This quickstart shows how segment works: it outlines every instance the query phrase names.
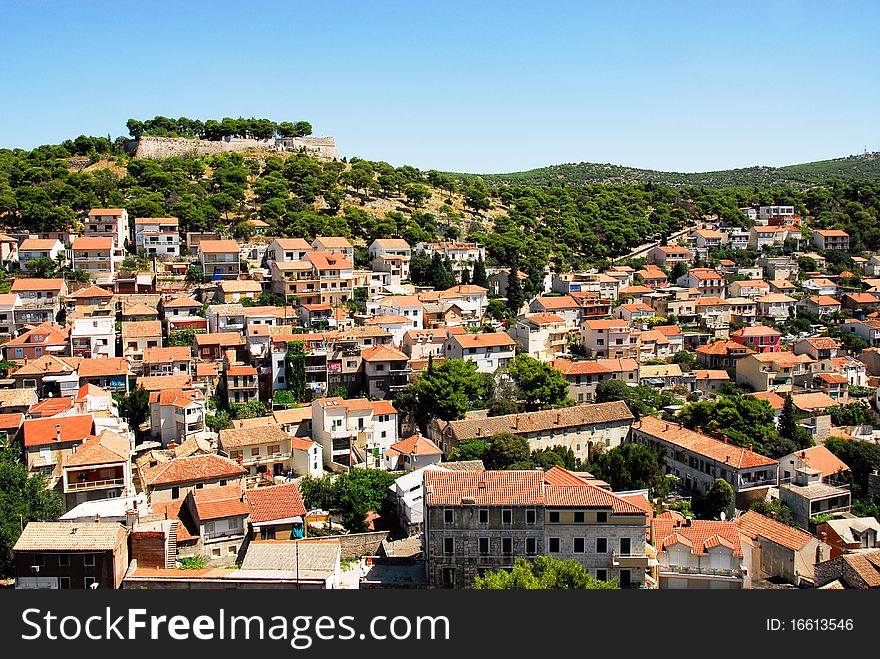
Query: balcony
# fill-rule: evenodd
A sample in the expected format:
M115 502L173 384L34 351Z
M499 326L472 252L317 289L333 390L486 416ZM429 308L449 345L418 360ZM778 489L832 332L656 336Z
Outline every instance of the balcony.
M267 455L251 456L243 459L243 466L250 466L289 460L292 456L291 452L277 452Z
M778 485L778 480L775 478L755 479L753 480L739 479L738 486L738 491L742 491L753 488L765 487L769 487Z
M704 577L715 577L726 578L734 580L742 579L747 573L745 570L739 569L712 568L706 567L676 566L662 565L658 569L661 575L682 575Z
M123 478L114 478L116 479L93 480L92 481L68 482L65 487L65 492L80 492L98 489L120 487L124 486L125 482Z
M327 372L327 365L320 365L318 366L305 366L305 372L310 373L323 373Z
M650 566L652 559L646 554L639 555L637 554L623 554L616 552L612 554L612 566L620 568L639 568L643 569Z

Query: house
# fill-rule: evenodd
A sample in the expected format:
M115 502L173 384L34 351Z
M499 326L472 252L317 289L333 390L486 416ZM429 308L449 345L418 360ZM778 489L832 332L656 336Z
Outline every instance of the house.
M735 497L732 505L740 509L749 507L752 502L766 498L770 488L778 485L778 462L757 453L748 448L736 446L700 433L689 430L677 424L646 415L633 425L631 441L663 450L663 457L667 474L676 477L680 488L703 497L713 485L716 478L726 480L732 487Z
M381 464L382 455L393 444L397 442L397 412L389 401L370 401L366 399L344 399L333 397L329 398L318 398L312 401L312 438L322 446L324 463L332 467L340 465L349 469L361 462L368 467L376 467Z
M848 402L848 397L849 383L848 379L839 373L832 373L825 372L814 374L812 379L811 388L821 392L837 403L844 404Z
M211 488L192 490L185 496L185 505L198 531L199 539L196 546L196 552L208 558L215 564L223 563L231 564L240 558L240 554L247 546L249 516L251 507L245 499L244 490L238 482Z
M880 548L880 521L873 517L865 517L857 518L852 517L840 519L830 519L817 525L816 532L817 536L823 539L830 547L830 552L827 558L832 559L845 554L861 553L865 550Z
M6 294L0 294L0 340L10 337L16 332L15 316L15 309L23 304L20 298L16 293L8 293ZM0 246L2 246L3 242L0 242Z
M112 237L88 237L84 236L74 240L72 246L72 268L87 272L94 280L98 279L109 283L113 281L113 274L117 272L125 257L122 248L115 246Z
M401 316L409 320L410 326L408 329L418 330L423 328L424 305L418 297L414 295L398 295L384 297L379 301L377 309L379 314L394 316ZM367 306L369 310L371 306L369 302Z
M134 222L134 234L135 249L138 254L144 253L149 257L154 256L176 257L180 255L179 219L174 217L154 218L135 217Z
M760 224L765 225L769 223L786 223L792 221L796 216L794 215L795 211L794 206L784 205L773 205L771 206L760 206L757 211L757 216L753 219Z
M848 233L842 230L828 230L814 229L811 234L811 244L815 247L821 250L833 250L848 251L850 244L850 237Z
M778 320L784 320L794 315L795 306L797 301L793 298L785 294L779 293L771 293L755 299L757 314L759 316L769 317Z
M623 304L615 308L615 317L619 319L624 320L631 324L640 322L646 319L655 317L655 313L654 309L642 302L631 303Z
M347 238L341 237L337 237L317 236L311 244L312 250L323 252L334 252L341 253L348 262L353 262L354 258L354 248Z
M134 495L131 463L132 445L130 440L111 431L105 429L98 436L90 437L82 444L73 447L73 452L63 462L62 487L67 511L86 501Z
M113 248L124 249L131 240L131 233L129 223L129 217L126 209L114 208L92 208L83 223L83 237L91 238L100 237L109 237L113 240Z
M522 349L529 356L540 361L547 362L568 351L567 338L571 330L564 319L560 315L544 313L529 313L517 319L508 329L508 333Z
M128 530L119 523L97 522L32 522L27 524L12 549L15 589L118 589L129 566L128 553Z
M777 226L763 226L757 225L749 228L749 247L753 249L761 250L766 247L769 248L776 246L782 245L784 241L784 232L781 232Z
M259 400L259 386L257 369L252 366L235 364L229 366L223 372L223 380L228 404L245 404Z
M676 516L656 517L652 522L653 543L657 551L658 589L665 589L746 589L751 587L751 580L737 523L732 521L697 520L689 518L681 519Z
M609 358L618 359L633 358L637 359L639 355L639 336L625 321L617 320L584 320L580 326L581 342L587 357L596 358Z
M721 231L710 229L696 229L689 235L693 240L694 247L698 250L702 252L704 256L707 251L721 248L725 242L725 236Z
M7 271L11 271L13 264L18 262L19 256L18 250L19 244L19 240L4 233L0 233L0 266L4 267Z
M836 297L839 293L839 286L834 282L826 278L816 277L802 281L801 287L807 295L827 296Z
M819 317L826 315L840 313L842 307L840 301L833 297L826 295L812 295L805 297L798 301L797 308L804 310Z
M459 276L463 270L472 270L477 261L481 259L485 261L486 255L484 247L474 242L454 241L447 241L438 243L418 242L413 249L431 256L436 253L450 261L454 273Z
M710 268L695 268L690 270L684 275L678 278L676 284L681 287L697 289L697 295L702 296L721 298L725 297L727 289L727 283L723 275Z
M841 335L846 333L854 335L869 345L867 347L880 347L880 320L874 319L870 319L865 321L853 320L845 321L839 325Z
M874 589L880 589L880 550L859 553L845 554L817 564L815 571L815 584L817 588L824 589L830 588L839 589L857 589L861 590Z
M865 293L848 293L843 295L842 300L842 304L843 308L851 311L867 313L876 311L880 306L880 296L875 293L863 292Z
M18 295L20 303L13 308L15 328L19 329L26 326L48 322L55 322L61 310L61 299L67 295L68 290L65 280L61 278L54 279L16 278L12 283L9 293Z
M649 263L665 268L671 268L677 263L683 263L687 264L691 262L693 258L692 254L687 248L678 246L655 246L648 252L646 256Z
M446 342L445 358L462 359L472 362L477 366L477 371L483 373L493 373L499 368L504 368L515 356L516 341L505 333L497 332L496 333L456 334L449 336Z
M108 317L91 316L74 319L69 329L70 333L70 356L86 359L90 359L103 357L116 358L116 333L115 320L112 316Z
M94 421L91 415L73 415L53 418L28 419L24 422L22 431L26 465L30 473L41 473L47 477L49 489L53 489L63 478L63 466L73 453L75 448L83 444L89 437L93 436Z
M152 348L162 348L162 329L160 321L144 321L142 322L122 322L121 327L121 336L123 355L131 359L133 367L136 371L140 370L146 350Z
M538 296L529 302L529 311L533 313L540 313L556 315L564 319L567 325L572 326L580 322L582 307L574 297L570 295L562 296Z
M822 444L805 449L802 449L779 458L780 470L780 482L790 482L795 476L795 472L800 469L811 469L819 472L821 481L825 483L837 483L844 482L850 474L850 468Z
M668 286L669 282L668 278L664 271L655 266L650 266L636 272L636 276L642 280L643 286L649 289L661 288ZM629 291L634 287L620 289L619 294L622 296L633 296Z
M244 299L254 300L258 298L263 290L260 282L251 280L229 279L224 279L218 283L216 297L217 301L225 304L236 303Z
M771 390L781 392L791 391L793 386L803 384L811 377L813 360L806 355L796 355L791 352L769 352L749 355L736 361L736 378L737 384L750 386L753 391L767 391Z
M771 292L769 283L760 279L749 279L747 280L741 280L732 282L729 286L729 295L732 297L758 298L768 294Z
M548 484L542 471L488 471L482 472L430 470L424 472L424 551L430 586L437 588L468 588L481 571L510 568L517 558L531 559L539 555L549 555L562 560L573 559L585 566L599 580L619 579L621 588L641 588L647 581L645 570L649 561L646 552L647 512L629 501L591 484L564 470L566 485Z
M639 362L634 359L602 359L587 361L574 361L558 357L549 364L564 376L568 384L569 390L569 397L580 403L594 401L597 386L600 382L610 380L618 380L629 383L633 386L637 386L639 379Z
M364 378L366 393L373 398L390 398L409 383L409 378L411 371L407 355L391 346L381 345L361 350L361 356L364 363Z
M694 306L700 320L700 326L709 331L714 331L723 335L729 328L732 305L729 301L718 297L706 296L697 298L694 302Z
M234 240L225 239L221 240L201 240L198 245L198 256L204 279L209 281L226 279L237 280L240 274L240 249L238 243Z
M62 356L70 352L70 330L52 322L45 322L31 327L2 345L4 359L9 361L32 360L37 359L45 355L53 355Z
M333 251L314 251L306 254L306 261L312 266L314 281L313 288L320 294L319 299L299 300L303 302L329 304L334 307L342 306L353 297L353 268L352 261L353 257L348 257L347 252ZM320 239L316 238L315 243Z
M851 494L849 486L842 487L823 482L822 472L812 467L797 465L790 481L779 485L779 501L791 508L795 524L802 529L808 529L811 521L817 518L824 522L825 516L838 517L849 513L851 505Z
M292 482L284 484L253 488L245 491L245 499L250 508L249 516L252 539L281 541L302 539L306 532L305 519L307 511L297 484Z
M219 436L219 444L232 460L238 461L253 476L264 474L272 478L284 478L291 472L297 475L319 476L323 474L322 446L304 437L293 437L288 433L283 431L280 424L273 422L265 426L249 428L245 427L221 430Z
M773 578L781 579L796 586L812 586L815 578L815 563L828 555L827 546L814 536L750 510L733 521L738 526L743 547L750 546L751 563L746 565L753 580Z
M109 357L98 359L80 359L76 365L76 370L78 377L77 386L82 386L88 384L125 395L129 390L129 360L124 357Z
M64 256L64 245L57 239L26 238L18 247L19 258L19 262L21 269L26 271L30 270L30 263L38 259L49 259L55 263L58 263L59 255L63 260Z
M267 261L280 263L287 262L296 262L304 260L306 253L314 250L308 242L301 238L275 238L268 244L266 256Z
M705 393L713 393L718 392L726 385L730 383L730 377L726 370L708 370L697 370L693 371L694 378L691 383L693 391L701 391Z
M166 502L183 498L192 490L220 487L230 484L237 484L239 488L248 471L236 462L222 456L210 453L178 457L164 458L160 460L153 456L138 462L138 469L140 481L144 490L149 496L151 504L155 502Z
M71 300L74 306L68 315L74 318L81 318L96 315L105 316L109 315L115 317L115 311L113 307L114 293L94 285L87 285L66 296L69 308Z
M443 452L435 443L417 434L390 445L384 454L384 466L390 471L404 471L411 472L440 462Z
M432 419L428 427L428 437L448 455L454 449L463 441L480 440L488 441L495 435L503 432L514 434L527 440L532 451L562 446L571 449L575 456L584 461L591 459L600 447L606 450L618 446L627 439L634 418L626 404L620 401L592 404L580 404L566 408L488 417L476 414L466 415L463 420L446 421Z
M747 347L751 350L756 353L779 352L781 347L781 343L782 333L776 329L760 324L743 328L730 334L730 339Z
M404 239L383 238L385 239L375 239L368 248L371 261L372 270L388 272L404 280L409 279L409 265L412 251L410 246Z
M401 344L401 351L413 360L425 360L431 357L443 357L445 350L445 342L452 330L441 328L432 329L412 330L405 332ZM457 328L457 333L465 332L464 328Z
M837 357L840 349L840 343L835 339L830 337L816 336L818 337L805 338L798 341L792 346L793 353L797 355L807 355L817 361L829 360Z
M175 389L171 388L149 393L150 423L151 435L162 443L163 448L172 443L181 443L191 437L199 437L206 433L205 417L206 413L205 398L202 392L197 389Z
M225 332L195 334L195 357L204 361L211 361L221 359L228 350L234 350L243 354L246 346L246 341L240 332L231 331Z
M673 363L671 364L642 364L639 368L639 383L645 385L666 388L682 385L683 375L680 365Z
M191 355L190 348L186 346L172 346L163 348L148 348L144 350L143 361L144 375L155 376L181 374L191 375Z
M770 293L775 293L784 294L789 296L796 293L798 289L796 285L785 279L775 279L769 281Z
M867 370L865 364L851 356L835 358L830 359L831 364L829 368L841 375L846 379L850 387L862 387L867 386L868 382Z
M681 349L680 346L673 345L668 336L661 331L654 329L650 330L643 330L640 335L640 354L639 359L644 362L653 359L666 359L672 357ZM678 335L679 340L682 337Z

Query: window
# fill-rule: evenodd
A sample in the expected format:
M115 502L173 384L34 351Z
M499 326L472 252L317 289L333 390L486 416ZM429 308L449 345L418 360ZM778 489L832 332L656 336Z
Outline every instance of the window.
M454 538L450 537L444 537L443 542L444 554L449 555L454 554Z
M204 487L204 483L198 483L195 485L195 489L198 490L203 489Z
M91 589L97 585L97 580L93 577L84 577L84 588L87 589Z
M58 563L59 567L70 567L70 556L67 554L62 554L58 556Z
M585 553L585 538L573 538L573 553Z
M456 579L456 572L455 568L443 568L442 573L442 583L443 587L447 588L451 588L455 585Z
M59 589L71 589L71 577L59 577Z
M502 538L502 554L507 555L512 555L512 538Z
M596 538L596 553L607 553L608 549L607 542L607 538Z
M479 524L485 525L489 523L489 510L486 508L481 508L478 513L479 517Z
M549 553L559 553L560 549L560 539L557 537L549 537Z
M526 538L526 553L529 555L535 555L537 552L537 544L535 538Z
M488 555L490 551L490 539L487 537L480 537L478 540L478 549L480 555Z
M212 549L212 557L218 558L221 557L221 549L218 547Z
M596 516L597 518L597 523L607 523L607 512L598 512Z
M621 589L627 589L632 587L631 576L631 570L620 570L619 577L619 584Z
M619 542L620 552L620 556L629 556L631 553L631 539L629 538L622 537Z
M577 523L584 523L585 519L585 513L582 511L576 511L578 512L574 512L574 522Z
M560 518L559 516L559 512L557 511L553 511L549 512L549 517L548 519L549 523L559 523Z
M171 488L171 495L172 499L178 499L180 496L180 491L179 487L175 486Z
M532 525L536 523L536 509L526 509L526 524Z
M260 538L263 540L274 540L276 537L276 528L273 526L269 527L262 527L260 530Z
M444 508L444 524L454 524L454 509L450 508Z
M607 581L607 570L605 569L597 569L596 572L596 579L599 580L603 581Z
M506 525L512 524L512 510L508 508L504 508L502 511L502 524L508 524Z
M83 558L84 558L84 565L87 566L95 566L95 555L93 554L85 554Z

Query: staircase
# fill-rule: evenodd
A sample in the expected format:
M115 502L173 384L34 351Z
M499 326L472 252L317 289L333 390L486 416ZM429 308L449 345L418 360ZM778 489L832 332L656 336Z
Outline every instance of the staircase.
M177 533L179 521L171 521L168 536L167 550L166 557L166 569L176 569L177 549Z

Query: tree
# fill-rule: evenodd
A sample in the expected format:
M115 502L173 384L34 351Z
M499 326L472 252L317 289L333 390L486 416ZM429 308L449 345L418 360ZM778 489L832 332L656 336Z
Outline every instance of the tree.
M488 398L487 383L473 362L456 359L448 359L437 365L432 365L421 374L401 392L402 397L411 397L412 403L409 410L425 433L428 422L431 418L437 418L445 421L462 419L467 411L480 405Z
M489 281L486 270L484 261L482 255L480 255L475 263L471 279L471 284L489 289Z
M626 403L630 410L637 420L644 414L650 411L648 407L640 397L638 392L635 387L628 386L624 381L616 380L605 380L599 383L596 388L595 399L597 403L616 401L622 401Z
M779 522L793 527L797 527L794 518L793 512L787 504L783 503L777 499L769 500L758 500L751 505L750 509L760 514L774 519Z
M264 403L257 400L242 404L232 404L230 407L230 414L233 419L246 419L263 417L268 415L269 411Z
M529 462L531 455L528 441L511 433L499 433L492 437L484 457L484 464L487 469L510 469L519 464Z
M708 490L702 503L701 511L703 518L714 519L719 517L722 512L727 513L732 503L734 494L732 486L725 480L721 478L716 478L712 487Z
M672 362L680 365L683 371L692 371L696 363L696 358L693 352L686 350L682 350L673 355Z
M46 477L39 472L30 474L18 456L19 451L15 448L8 447L0 449L0 577L12 577L14 573L13 555L12 548L20 535L22 526L32 521L55 521L65 510L61 496L56 491L48 489Z
M880 468L880 445L864 441L843 439L838 437L829 437L823 445L851 469L854 488L860 493L868 490L869 475Z
M513 568L509 570L503 569L488 571L476 578L473 585L474 589L491 590L597 589L619 589L619 580L603 581L594 578L581 563L573 559L562 561L549 556L539 556L533 563L521 558L517 558Z
M509 267L508 274L506 296L508 309L515 314L517 314L525 301L525 297L522 289L522 285L518 275L519 271L518 262L515 258Z
M686 405L679 414L679 418L684 425L691 429L701 428L719 437L726 437L733 444L743 447L750 445L759 452L763 452L765 445L776 439L775 413L767 402L752 396L740 396L723 397L719 402L697 402Z
M329 510L340 517L343 525L348 531L358 532L366 530L366 516L371 511L378 512L387 511L388 489L396 478L394 474L376 469L365 470L352 468L349 472L333 476L327 475L320 478L306 476L298 483L306 509L320 508Z
M404 189L404 194L411 205L416 208L421 208L424 204L432 195L429 189L424 184L409 184Z
M470 270L466 268L463 268L461 276L461 285L468 285L471 283L471 279Z
M169 333L168 346L192 347L197 333L205 333L201 330L183 329L185 330L176 330Z
M232 421L229 413L225 410L219 410L213 415L210 414L206 415L205 423L208 428L215 432L219 432L221 430L232 428Z
M662 454L647 445L626 443L596 454L587 467L587 471L607 482L616 490L648 489L656 494L665 495L668 487L664 469Z
M526 410L532 411L539 409L554 408L573 403L568 396L568 385L563 375L557 370L548 364L537 360L525 354L519 354L509 364L508 373L517 386L520 398L525 401Z
M118 399L118 408L121 416L127 420L130 428L134 431L136 438L141 439L143 435L141 425L150 417L149 400L149 392L142 387L138 387L127 395L123 396Z
M305 353L305 344L301 341L291 341L287 343L288 348L285 360L285 372L287 387L291 392L297 402L304 401L306 396Z
M507 398L493 398L490 402L487 409L487 416L492 417L518 413L519 407L515 401Z
M448 461L483 460L488 448L488 443L482 440L469 440L462 442L454 449L450 453L448 457Z
M204 273L202 267L191 265L187 268L185 280L190 283L201 283L204 277Z

